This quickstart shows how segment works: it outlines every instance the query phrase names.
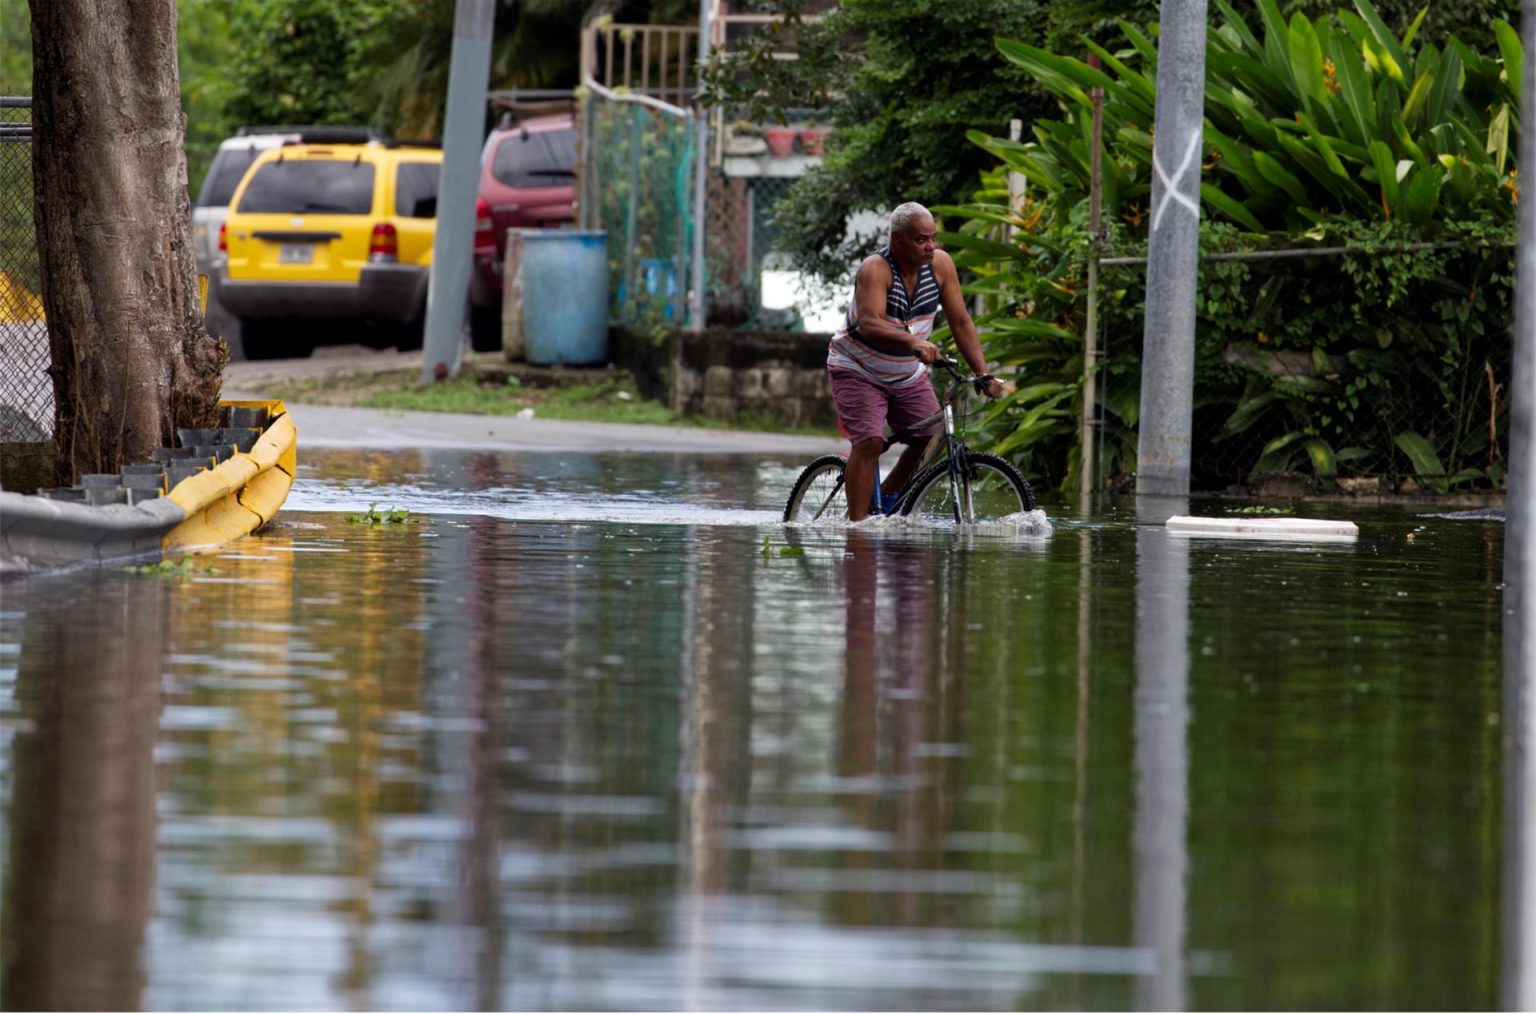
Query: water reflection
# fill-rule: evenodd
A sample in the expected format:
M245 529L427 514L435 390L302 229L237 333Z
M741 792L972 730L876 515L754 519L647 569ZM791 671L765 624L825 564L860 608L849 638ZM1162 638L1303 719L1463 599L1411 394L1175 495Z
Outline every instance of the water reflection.
M431 455L315 457L312 498L367 502L389 483L407 483L437 506L403 527L347 524L349 509L285 511L281 524L183 579L107 572L0 584L0 811L5 822L2 1005L240 1009L833 1009L1489 1007L1498 975L1498 695L1500 529L1481 523L1363 515L1360 544L1326 549L1170 539L1131 504L1058 526L1050 538L958 537L894 526L792 530L710 512L771 512L788 460L590 457L585 463L434 451ZM554 522L463 509L504 489L587 496L636 490L630 520ZM74 923L104 919L102 958L82 967Z
M21 634L30 651L21 653L14 693L32 702L26 721L11 743L8 765L12 786L6 826L5 902L0 913L0 997L9 1010L140 1010L144 985L142 954L151 908L157 833L155 755L160 715L160 664L165 650L166 602L158 587L139 589L108 575L81 578L91 586L74 602L52 600L26 611Z
M1135 824L1136 900L1134 939L1154 957L1151 974L1140 977L1136 990L1136 1007L1145 1010L1178 1011L1187 1009L1185 953L1188 793L1189 572L1188 542L1160 526L1171 515L1188 513L1187 502L1142 496L1137 503L1146 523L1137 533L1136 604L1136 709L1135 732L1136 790Z

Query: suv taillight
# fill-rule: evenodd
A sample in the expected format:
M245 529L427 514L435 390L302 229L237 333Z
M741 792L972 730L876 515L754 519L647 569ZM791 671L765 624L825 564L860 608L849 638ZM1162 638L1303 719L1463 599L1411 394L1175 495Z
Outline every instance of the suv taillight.
M369 261L395 261L398 257L398 244L396 228L390 223L386 222L380 222L373 227L370 238L369 253Z
M228 253L227 232L227 223L221 223L218 235L217 248L220 253Z
M495 243L494 227L489 204L483 197L476 197L476 213L473 244L475 249L494 248Z

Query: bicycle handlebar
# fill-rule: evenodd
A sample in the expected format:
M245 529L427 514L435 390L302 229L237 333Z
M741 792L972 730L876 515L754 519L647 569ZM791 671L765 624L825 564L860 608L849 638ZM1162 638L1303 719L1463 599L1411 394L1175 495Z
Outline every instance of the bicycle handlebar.
M968 376L960 372L958 362L950 358L942 356L932 364L941 367L959 384L972 386L978 394L984 394L988 385L994 378L989 374L973 374Z

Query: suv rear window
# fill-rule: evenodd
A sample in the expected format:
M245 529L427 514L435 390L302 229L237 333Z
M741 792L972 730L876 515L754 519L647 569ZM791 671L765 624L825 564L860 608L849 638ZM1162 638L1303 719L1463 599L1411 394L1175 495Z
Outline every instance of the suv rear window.
M267 163L257 170L247 186L237 210L243 213L292 213L369 214L372 206L375 170L373 164L357 160L285 160Z
M526 133L514 132L505 137L496 150L492 167L492 176L509 187L534 188L564 185L574 179L575 151L577 132L573 129Z
M396 192L396 214L408 217L435 218L435 204L438 191L440 164L433 162L403 162L398 165Z
M233 194L246 171L261 152L254 144L243 148L224 148L218 151L207 172L197 200L197 207L223 207L228 205Z

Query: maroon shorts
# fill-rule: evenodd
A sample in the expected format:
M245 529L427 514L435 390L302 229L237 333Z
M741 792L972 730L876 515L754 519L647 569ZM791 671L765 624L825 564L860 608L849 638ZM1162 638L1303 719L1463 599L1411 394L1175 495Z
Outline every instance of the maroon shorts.
M875 381L849 369L829 367L829 376L836 412L845 434L853 445L872 438L884 438L887 421L894 432L904 429L941 410L932 385L926 376L902 386L892 386ZM935 434L939 427L937 423L919 432L923 435Z

